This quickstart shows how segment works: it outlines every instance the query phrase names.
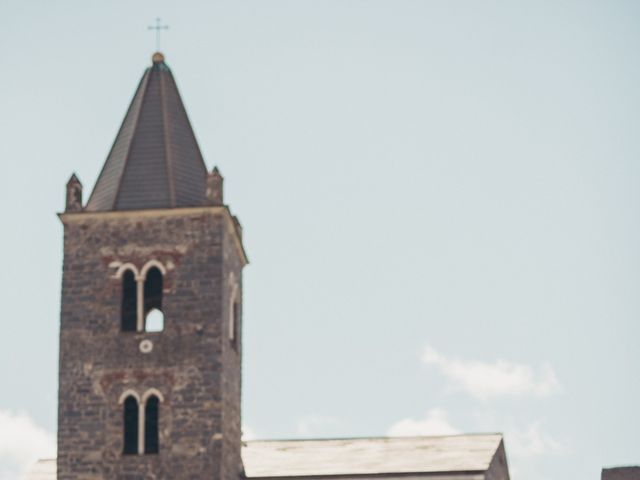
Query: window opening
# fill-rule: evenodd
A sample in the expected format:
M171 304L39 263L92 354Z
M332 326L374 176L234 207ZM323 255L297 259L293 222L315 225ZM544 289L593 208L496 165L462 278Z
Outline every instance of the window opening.
M162 310L162 300L163 280L161 271L156 267L151 267L147 273L144 284L144 314L146 318L148 312L154 309Z
M128 396L124 402L124 412L123 416L124 424L124 445L123 454L138 454L138 439L139 409L137 400L132 396Z
M237 349L238 345L239 316L239 311L240 307L239 303L236 299L232 304L232 313L231 311L232 319L230 329L230 336L233 348Z
M159 429L158 425L159 417L159 400L157 396L153 395L147 399L145 407L145 436L144 438L145 454L156 454L159 450Z
M150 310L146 317L145 322L145 331L150 332L159 332L163 331L164 327L164 315L162 311L156 308Z
M126 270L122 278L122 292L121 315L121 331L136 331L137 319L137 288L134 273L130 270Z

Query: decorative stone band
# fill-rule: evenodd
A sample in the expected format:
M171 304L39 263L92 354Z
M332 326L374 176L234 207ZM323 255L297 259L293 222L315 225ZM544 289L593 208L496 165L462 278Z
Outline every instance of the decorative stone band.
M147 218L151 217L178 216L202 214L224 215L229 231L234 232L234 242L243 267L249 263L247 255L242 242L242 238L241 227L236 217L232 215L228 206L223 205L221 206L189 207L181 208L159 209L95 212L69 212L59 213L58 216L63 224L79 222L89 219L102 219L111 218L134 217Z

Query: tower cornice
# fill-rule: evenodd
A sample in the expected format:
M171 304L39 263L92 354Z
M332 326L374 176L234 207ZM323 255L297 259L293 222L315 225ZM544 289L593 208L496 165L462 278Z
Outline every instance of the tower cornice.
M78 223L88 220L102 220L122 218L153 218L177 216L186 216L200 214L223 215L230 231L233 232L234 243L239 255L242 260L242 266L248 265L249 261L242 240L242 230L238 220L231 212L227 205L219 206L186 207L178 208L129 210L100 211L62 212L57 214L63 225Z

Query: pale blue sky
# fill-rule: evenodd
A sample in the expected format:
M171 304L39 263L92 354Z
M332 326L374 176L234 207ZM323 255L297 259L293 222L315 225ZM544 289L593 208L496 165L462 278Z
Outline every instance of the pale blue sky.
M640 134L640 3L632 1L271 0L237 1L0 1L0 160L3 268L0 274L3 310L0 343L0 421L23 412L52 434L56 427L57 348L62 228L54 214L63 208L65 182L75 170L89 194L155 43L146 27L159 15L171 25L162 42L209 167L217 164L225 177L226 199L242 221L251 264L245 271L244 423L260 438L384 435L400 421L423 429L438 423L462 432L504 431L514 480L579 478L596 480L603 465L640 463L640 294ZM0 451L0 463L13 461Z

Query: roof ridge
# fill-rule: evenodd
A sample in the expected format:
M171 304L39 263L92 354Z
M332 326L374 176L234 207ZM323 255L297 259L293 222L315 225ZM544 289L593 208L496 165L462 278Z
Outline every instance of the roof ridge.
M133 122L133 126L131 136L128 142L126 154L123 161L124 164L120 173L117 184L117 189L113 199L112 209L115 210L116 208L122 187L122 181L125 175L125 173L129 164L129 160L134 138L139 125L143 104L148 92L148 86L152 67L148 67L145 71L139 88L142 88L142 93L137 110L135 113L136 116Z
M503 438L504 434L500 432L475 432L471 433L463 433L443 435L422 435L400 436L366 436L344 437L303 438L262 439L243 440L243 443L247 444L261 442L309 442L332 441L354 441L361 440L365 441L386 440L400 440L423 439L427 439L432 438L436 439L447 438L481 436L494 436Z
M165 76L161 70L159 72L160 101L161 105L163 128L163 137L165 160L165 167L167 171L167 179L169 190L170 201L172 208L177 206L176 200L175 187L173 179L174 174L173 167L171 143L169 140L169 124L166 105L167 99L165 80Z
M198 155L201 160L201 165L202 165L205 177L207 176L209 172L197 138L195 132L188 114L181 94L178 88L176 79L171 74L171 79L174 84L174 91L176 92L178 100L179 100L178 105L187 121L189 124L189 132L191 136L197 150Z
M105 171L108 167L109 160L114 152L114 150L125 126L127 117L132 110L134 106L136 96L148 76L148 67L139 82L122 121L110 148L105 161L98 175L92 191L87 201L86 205L89 206L97 192L97 187L100 180Z

